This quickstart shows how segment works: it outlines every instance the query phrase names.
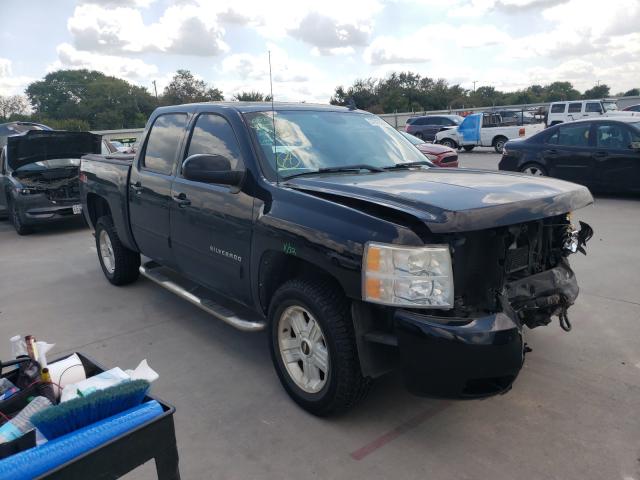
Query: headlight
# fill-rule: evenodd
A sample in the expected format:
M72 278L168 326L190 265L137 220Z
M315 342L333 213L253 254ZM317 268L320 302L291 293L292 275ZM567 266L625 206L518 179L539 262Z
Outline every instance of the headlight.
M363 262L362 285L363 297L365 301L390 305L424 308L453 308L454 290L451 256L448 245L432 245L420 247L408 247L368 242L365 247Z
M25 195L27 195L39 193L39 191L35 189L26 188L22 188L20 189L19 190L20 194Z
M432 162L437 160L438 159L437 155L429 154L425 153L424 155L428 158L428 160L432 161Z

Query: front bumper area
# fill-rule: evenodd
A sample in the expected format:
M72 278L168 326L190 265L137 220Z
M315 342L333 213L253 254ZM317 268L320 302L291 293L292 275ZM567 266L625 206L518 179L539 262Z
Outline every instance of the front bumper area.
M80 205L80 199L69 199L54 202L50 200L44 195L30 195L29 198L20 198L19 203L22 220L25 225L34 225L42 223L53 222L66 219L81 217L81 213L74 213L74 205Z
M497 313L473 319L463 318L441 318L405 310L397 310L394 315L402 372L407 389L416 395L449 398L474 398L492 395L508 390L519 373L524 360L522 330L513 313Z

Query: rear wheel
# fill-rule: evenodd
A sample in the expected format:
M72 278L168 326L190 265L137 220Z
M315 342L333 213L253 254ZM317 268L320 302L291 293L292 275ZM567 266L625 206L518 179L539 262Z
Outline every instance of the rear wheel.
M508 140L507 138L503 136L499 136L494 139L493 145L496 152L501 154L505 145Z
M366 395L371 380L362 376L359 363L348 301L339 289L330 282L321 280L293 279L282 285L275 293L269 309L270 329L269 340L272 359L282 385L293 400L304 409L315 415L322 416L339 413L348 410Z
M17 233L21 236L30 234L33 231L31 227L24 225L23 219L18 207L15 201L11 200L9 202L9 217Z
M137 252L130 250L121 243L114 226L111 217L104 216L97 220L95 234L97 251L100 264L104 274L110 283L120 286L134 282L139 277L140 256Z
M466 152L468 152L472 151L475 147L476 146L470 145L467 145L463 146L463 147Z
M520 170L523 174L524 173L535 176L546 176L547 174L546 169L542 165L535 163L529 163L522 166Z
M424 137L422 133L419 132L415 134L415 137L420 139L423 140L424 140Z
M439 142L441 145L454 149L456 148L456 144L452 139L448 138L445 138Z

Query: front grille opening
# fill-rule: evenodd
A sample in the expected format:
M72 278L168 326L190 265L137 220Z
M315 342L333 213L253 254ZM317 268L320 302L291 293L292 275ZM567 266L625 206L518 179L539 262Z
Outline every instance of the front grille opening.
M471 398L476 397L483 397L500 393L510 388L515 378L514 374L509 376L494 377L475 379L471 379L467 381L463 390L462 396Z

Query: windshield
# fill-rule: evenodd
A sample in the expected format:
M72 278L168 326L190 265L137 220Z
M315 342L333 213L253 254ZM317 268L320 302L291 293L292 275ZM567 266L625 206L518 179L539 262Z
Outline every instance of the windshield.
M20 167L16 170L17 172L34 171L49 170L58 168L77 167L80 165L80 159L76 158L67 158L63 159L54 159L36 162L24 165Z
M425 141L416 137L416 136L410 134L405 132L400 132L403 136L409 140L413 145L417 145L425 143Z
M379 168L390 167L400 163L424 162L425 158L408 140L386 122L375 115L346 112L301 111L275 111L275 125L276 137L275 146L273 138L274 126L271 112L258 112L246 114L248 123L262 150L263 163L269 172L275 173L275 161L277 160L278 174L284 178L306 172L312 172L327 168L337 168L360 164L364 164Z
M602 102L602 104L604 108L605 111L614 111L618 110L617 104L614 102Z

